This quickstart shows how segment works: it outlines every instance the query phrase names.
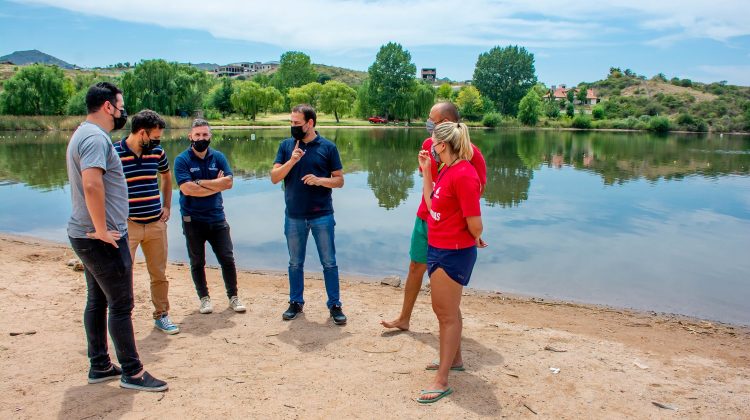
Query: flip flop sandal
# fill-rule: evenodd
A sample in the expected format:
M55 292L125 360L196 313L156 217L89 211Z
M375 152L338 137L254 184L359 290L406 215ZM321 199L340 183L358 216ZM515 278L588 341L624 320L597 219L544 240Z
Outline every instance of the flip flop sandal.
M453 393L453 389L449 387L444 390L423 390L419 393L422 395L434 394L438 394L438 396L429 399L420 397L415 400L419 403L426 404L433 403Z
M438 370L439 366L439 361L435 360L434 359L426 368L425 366L425 370L430 370L430 371L434 370ZM449 369L452 371L465 371L465 367L462 365L458 366L453 366Z

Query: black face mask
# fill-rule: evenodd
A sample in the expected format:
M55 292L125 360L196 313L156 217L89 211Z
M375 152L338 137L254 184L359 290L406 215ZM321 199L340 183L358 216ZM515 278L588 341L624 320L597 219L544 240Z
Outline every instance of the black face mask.
M201 153L207 150L209 146L210 142L210 140L198 140L196 141L192 141L192 147L196 152Z
M149 138L145 144L141 144L141 147L143 151L143 154L148 154L154 149L161 144L159 139L151 139Z
M126 124L128 115L125 109L124 108L120 110L121 114L120 117L115 117L113 113L112 115L114 123L114 127L113 130L118 130L123 128Z
M306 135L306 134L303 130L303 126L291 126L291 133L292 137L296 140L303 140Z

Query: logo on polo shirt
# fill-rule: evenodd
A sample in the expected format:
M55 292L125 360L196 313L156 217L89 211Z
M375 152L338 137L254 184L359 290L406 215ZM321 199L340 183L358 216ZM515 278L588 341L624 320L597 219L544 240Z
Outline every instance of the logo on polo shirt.
M192 172L198 172L201 170L199 169L201 168L193 167L189 169L191 173Z

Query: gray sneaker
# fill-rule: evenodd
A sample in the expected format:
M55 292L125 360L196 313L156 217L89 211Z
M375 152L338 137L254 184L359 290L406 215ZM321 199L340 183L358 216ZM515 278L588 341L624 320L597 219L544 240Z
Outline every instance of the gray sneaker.
M213 309L210 297L206 296L200 299L200 305L199 312L202 314L208 314L213 312Z
M232 309L236 312L244 312L247 310L246 309L245 305L241 302L238 296L232 296L229 301L229 304L231 308Z

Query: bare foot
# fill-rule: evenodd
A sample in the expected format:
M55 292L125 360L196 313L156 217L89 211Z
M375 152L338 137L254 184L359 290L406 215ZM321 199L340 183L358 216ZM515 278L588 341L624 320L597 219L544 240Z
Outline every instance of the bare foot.
M383 327L388 328L397 328L403 331L408 331L409 329L409 322L408 320L404 321L400 319L402 318L398 318L392 321L382 321L380 322Z

